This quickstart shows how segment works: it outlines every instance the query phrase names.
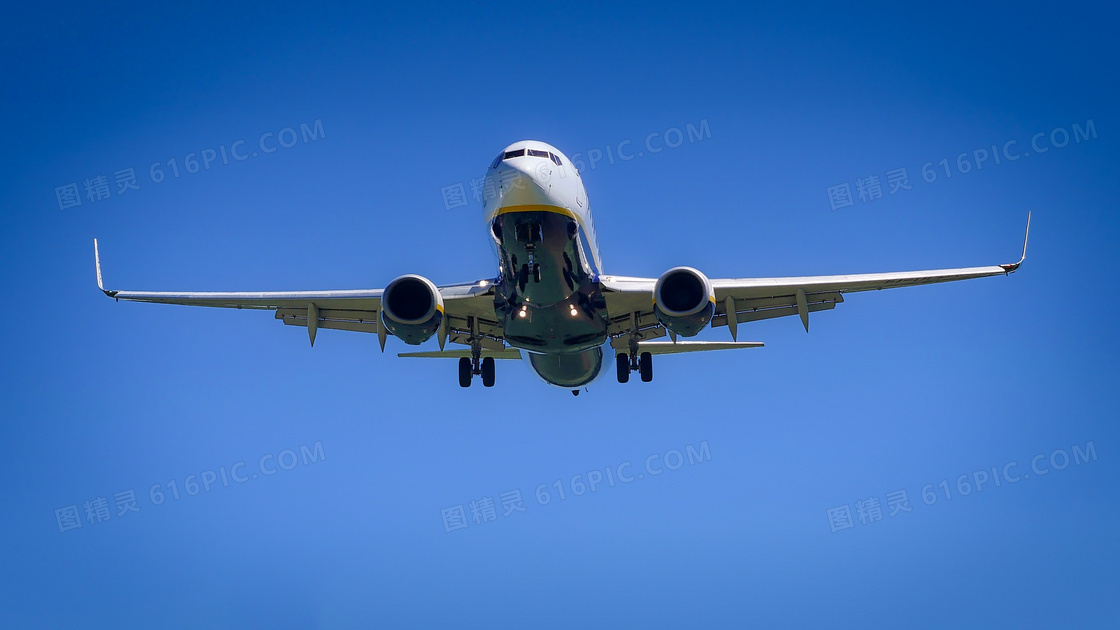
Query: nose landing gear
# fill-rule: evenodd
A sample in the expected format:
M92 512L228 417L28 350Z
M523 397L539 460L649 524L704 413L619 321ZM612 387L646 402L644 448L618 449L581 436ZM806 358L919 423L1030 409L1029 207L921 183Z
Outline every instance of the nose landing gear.
M529 263L522 265L519 270L517 279L520 291L524 291L526 285L531 277L534 283L541 283L541 268L539 263L535 263L530 257Z

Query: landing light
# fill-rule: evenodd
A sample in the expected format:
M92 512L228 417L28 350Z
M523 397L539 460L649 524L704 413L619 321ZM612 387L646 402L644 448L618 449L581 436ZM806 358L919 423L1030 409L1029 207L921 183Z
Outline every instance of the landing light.
M523 310L519 312L519 317L523 318L526 317L527 314L525 310Z

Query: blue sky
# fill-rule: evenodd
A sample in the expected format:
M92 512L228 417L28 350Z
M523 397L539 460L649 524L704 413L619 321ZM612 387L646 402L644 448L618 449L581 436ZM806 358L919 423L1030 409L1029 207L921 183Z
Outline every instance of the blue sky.
M1107 5L889 6L858 8L471 3L420 7L279 8L275 5L11 8L0 42L4 132L1 247L7 339L1 375L4 508L1 512L0 627L431 627L956 627L1115 626L1118 466L1115 257L1118 236L1116 11ZM499 364L497 388L459 389L453 363L397 359L394 339L383 357L372 335L322 330L312 350L304 333L264 313L113 303L95 289L91 248L97 236L109 288L163 290L371 289L409 272L447 283L490 277L497 266L470 186L501 147L520 139L546 140L574 158L628 146L643 156L583 168L607 273L653 277L680 263L723 277L871 272L1008 263L1018 258L1026 212L1034 211L1028 261L1015 276L850 296L834 311L814 315L808 336L795 318L741 325L738 338L766 342L760 351L660 358L654 383L601 381L580 397L542 385L521 363ZM474 522L467 506L488 497L498 505L494 521ZM441 511L463 505L470 526L448 531ZM525 511L502 515L501 494L520 491ZM591 471L629 476L582 492ZM64 529L56 511L76 505L83 526ZM852 203L834 208L827 190L846 184ZM89 520L84 505L106 500L110 518ZM467 205L448 204L443 192L462 184ZM887 178L905 168L909 185L890 193ZM887 508L901 489L910 511ZM243 160L220 157L238 141ZM119 188L129 168L138 188ZM74 184L83 204L59 191ZM847 506L851 527L832 518Z

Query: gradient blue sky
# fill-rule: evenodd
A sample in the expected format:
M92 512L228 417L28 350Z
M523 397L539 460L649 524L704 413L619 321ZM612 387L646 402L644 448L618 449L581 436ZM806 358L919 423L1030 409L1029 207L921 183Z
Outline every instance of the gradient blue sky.
M341 10L325 6L11 7L0 30L3 133L0 248L7 342L2 367L0 627L95 627L227 628L508 627L1116 627L1118 574L1117 291L1117 12L1111 5L885 5L863 8L476 3ZM1027 211L1035 212L1028 261L1015 276L852 296L834 311L813 316L811 335L794 318L742 325L738 337L767 343L761 351L661 358L654 383L601 381L580 397L542 385L521 363L500 363L496 389L459 389L453 363L396 359L397 341L381 356L373 336L322 330L312 350L303 329L282 326L267 313L113 303L94 284L92 238L99 237L107 285L119 289L244 290L372 288L410 271L444 284L490 277L496 268L478 204L447 209L440 189L479 177L498 150L517 139L543 139L570 155L704 123L711 136L643 157L583 169L608 273L651 276L685 263L716 277L872 272L1004 263L1017 260ZM186 156L319 120L326 137L191 174ZM230 466L321 443L325 459L187 497L187 476ZM660 455L705 443L711 459L573 496L571 477ZM446 533L440 510L520 489L526 511ZM825 190L873 175L883 180L883 197L832 210ZM55 188L107 176L110 197L61 210ZM1011 141L1022 158L960 172L957 155ZM1011 463L1021 479L960 496L957 478ZM1091 122L1096 136L1050 147L1051 131ZM875 496L884 506L883 519L860 524L855 503ZM55 510L74 504L82 511L83 527L60 532ZM110 520L89 523L82 505L102 496L110 503ZM541 506L533 491L561 479L569 496ZM1062 455L1091 443L1096 458L1058 471ZM886 171L906 167L912 188L887 194ZM846 504L855 526L833 532L826 511ZM905 489L912 511L886 515L887 493ZM118 516L113 493L134 489L139 510ZM131 167L141 188L117 194L113 173ZM149 489L173 480L182 496L153 505ZM155 161L168 176L156 184L148 171ZM921 500L926 483L937 489L934 505Z

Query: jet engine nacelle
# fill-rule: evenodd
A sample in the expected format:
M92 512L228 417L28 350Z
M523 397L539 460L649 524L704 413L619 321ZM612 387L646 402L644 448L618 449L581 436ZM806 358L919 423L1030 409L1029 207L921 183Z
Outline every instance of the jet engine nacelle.
M382 294L381 303L381 315L382 323L388 331L409 345L418 345L432 337L439 328L444 316L444 306L442 296L434 284L425 277L408 273L391 281Z
M653 291L654 309L658 321L669 330L681 336L690 337L695 335L708 325L714 314L715 306L714 290L708 278L698 270L688 267L677 267L667 271L658 278Z

